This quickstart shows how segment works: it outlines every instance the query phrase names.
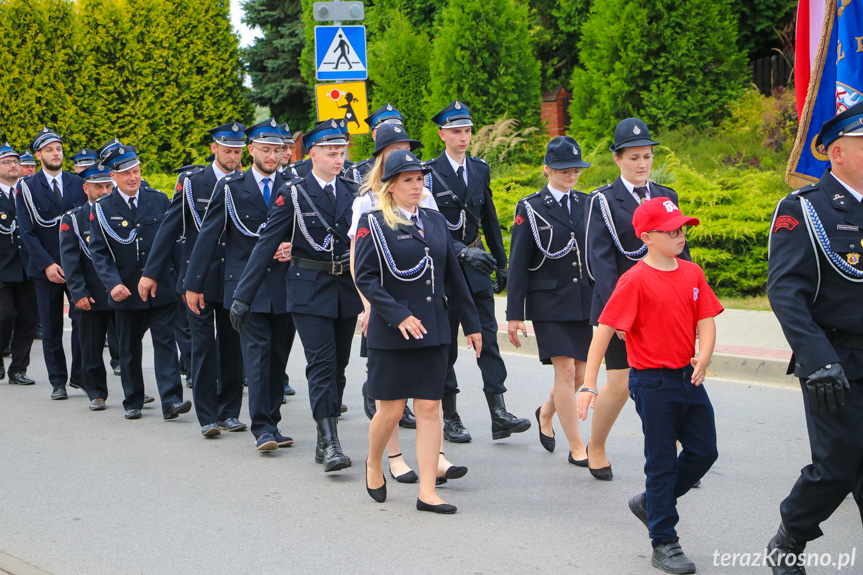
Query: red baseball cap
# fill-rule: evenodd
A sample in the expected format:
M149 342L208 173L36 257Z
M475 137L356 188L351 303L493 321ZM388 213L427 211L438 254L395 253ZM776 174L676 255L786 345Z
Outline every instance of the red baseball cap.
M633 226L637 236L644 232L655 231L675 231L685 225L697 225L701 222L696 218L685 216L673 201L665 197L656 197L641 204L635 211L633 215Z

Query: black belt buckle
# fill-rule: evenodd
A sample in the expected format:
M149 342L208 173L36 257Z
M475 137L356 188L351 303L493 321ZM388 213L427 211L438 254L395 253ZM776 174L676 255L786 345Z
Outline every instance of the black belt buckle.
M331 269L329 273L333 275L342 275L344 272L344 266L343 262L334 260L332 263Z

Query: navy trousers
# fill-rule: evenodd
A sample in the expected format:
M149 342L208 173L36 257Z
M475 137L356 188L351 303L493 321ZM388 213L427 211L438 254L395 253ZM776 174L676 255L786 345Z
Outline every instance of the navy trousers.
M112 368L119 367L120 363L119 358L119 344L116 329L116 321L112 312L110 321L107 330L107 336L110 358L110 364Z
M114 311L91 311L79 311L79 332L82 358L84 387L90 399L108 399L107 375L103 356L104 345L110 324L114 321Z
M248 400L251 423L250 430L256 438L265 433L275 433L281 418L280 409L284 391L284 374L290 348L288 340L290 314L257 313L253 312L249 316L240 335L242 350L244 370L248 386Z
M781 503L780 510L783 523L791 537L801 541L810 541L823 535L819 525L833 514L848 494L852 493L863 517L863 379L850 381L850 393L846 393L844 406L835 414L825 414L817 410L810 410L808 395L805 388L805 380L801 379L811 452L812 462L801 470L801 474L788 497Z
M52 387L63 387L67 383L68 375L66 360L63 344L63 311L66 292L65 285L51 282L47 279L33 278L43 335L42 342L44 359ZM75 306L70 304L69 315L72 326L71 349L72 354L71 363L71 379L77 382L83 381L78 330L78 315Z
M630 369L629 390L641 420L644 438L647 510L650 536L654 547L669 539L674 540L677 536L675 528L679 518L676 508L677 499L690 490L706 473L718 457L714 413L704 385L696 386L691 383L693 368L689 366L681 369ZM683 450L678 455L676 443L679 439Z
M174 328L177 306L173 303L144 310L115 310L118 337L120 346L121 380L125 397L123 404L125 409L142 409L145 389L142 368L142 338L149 325L153 348L155 377L160 396L163 414L167 412L173 403L183 400L183 389L180 378L177 350L174 335Z
M482 354L476 361L481 372L483 383L483 391L487 393L504 394L507 390L504 384L507 376L506 368L500 353L497 338L498 325L495 315L494 297L491 288L485 292L473 293L473 300L477 310L481 324L482 344ZM459 350L458 335L460 325L457 310L457 306L451 305L448 309L451 337L451 341L449 349L449 358L444 395L452 395L459 392L454 366L457 360Z
M174 337L179 354L179 361L180 371L187 374L191 373L191 335L187 312L189 311L187 306L182 300L177 303L175 311Z
M7 370L10 375L26 371L30 363L30 353L38 322L37 302L33 283L29 278L21 282L0 282L0 344L4 347L11 342L11 362Z
M231 326L229 312L220 304L207 302L198 316L186 308L191 338L191 375L193 379L193 396L197 417L201 426L239 417L243 394L243 363L240 336Z
M309 389L309 395L314 421L318 421L339 416L346 383L345 370L349 361L352 341L356 326L356 317L337 319L312 315L294 313L293 319L302 342L307 363L306 373Z

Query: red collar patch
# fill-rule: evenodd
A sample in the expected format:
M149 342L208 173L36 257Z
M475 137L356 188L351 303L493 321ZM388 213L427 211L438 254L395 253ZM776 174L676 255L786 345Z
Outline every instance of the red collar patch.
M520 225L524 222L524 218L520 215L517 215L515 219L515 223L516 225Z
M280 195L277 199L275 203L275 205L279 206L283 206L285 203L283 196Z
M790 231L794 229L799 223L796 219L790 216L786 215L782 215L777 218L774 223L772 230L773 233L775 233L779 230L784 228Z

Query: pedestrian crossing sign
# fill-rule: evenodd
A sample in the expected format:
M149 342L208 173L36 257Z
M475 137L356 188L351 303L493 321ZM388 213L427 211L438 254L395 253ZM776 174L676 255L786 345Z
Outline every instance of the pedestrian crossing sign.
M332 118L337 120L344 119L350 135L369 134L369 127L363 120L369 115L365 81L355 82L320 84L315 85L317 117L318 122Z
M368 78L367 65L366 32L365 26L315 26L315 33L316 75L318 80L364 80Z

